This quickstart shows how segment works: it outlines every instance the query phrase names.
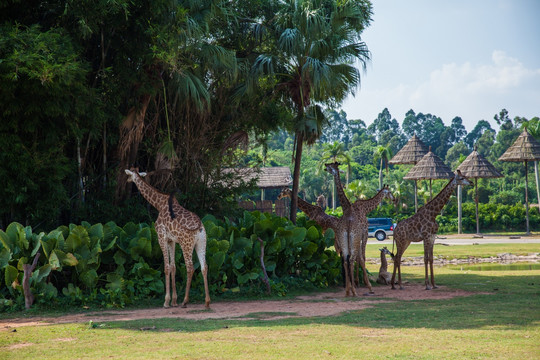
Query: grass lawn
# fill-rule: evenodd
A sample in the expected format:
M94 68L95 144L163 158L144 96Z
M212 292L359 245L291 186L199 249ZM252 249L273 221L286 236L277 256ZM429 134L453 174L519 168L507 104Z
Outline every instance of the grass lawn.
M440 300L419 300L409 301L385 299L364 310L346 312L334 317L300 318L266 320L263 313L253 314L253 320L222 319L212 320L157 319L93 324L77 324L19 327L16 332L0 331L0 358L27 359L263 359L504 359L529 359L540 358L540 270L465 271L449 267L437 267L435 271L437 284L474 292L472 296ZM403 267L403 278L411 282L423 283L423 266ZM495 244L484 250L479 246L437 247L435 251L464 248L481 253L485 251L497 253L501 249ZM535 252L520 244L511 244L526 252ZM417 250L410 248L407 256L422 256L411 254ZM364 296L350 301L367 301ZM374 245L369 251L378 252Z

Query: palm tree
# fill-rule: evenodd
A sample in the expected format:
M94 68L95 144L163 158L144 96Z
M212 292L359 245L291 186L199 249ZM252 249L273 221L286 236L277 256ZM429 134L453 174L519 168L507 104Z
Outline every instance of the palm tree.
M348 94L354 92L360 82L360 74L354 63L358 60L364 69L370 57L369 50L360 37L361 32L368 26L371 20L371 3L348 0L285 0L281 9L270 23L271 32L274 36L275 46L271 47L267 44L252 66L251 72L253 80L274 81L275 94L282 96L283 102L297 114L291 127L295 134L295 145L291 216L292 222L296 221L297 200L303 144L312 145L320 135L322 126L326 120L320 105L334 106L340 104ZM256 85L254 81L247 85Z
M351 159L344 149L344 145L336 141L332 144L324 144L323 149L322 156L319 162L319 171L323 168L325 163L336 162L344 163L347 165L346 182L347 186L349 182L350 171L350 167ZM332 198L332 207L335 211L336 205L336 185L335 180L333 177Z
M383 185L383 167L384 165L388 174L388 162L392 157L393 156L390 147L386 147L381 145L379 145L376 149L374 153L375 160L376 160L380 159L379 180L379 189L382 189Z

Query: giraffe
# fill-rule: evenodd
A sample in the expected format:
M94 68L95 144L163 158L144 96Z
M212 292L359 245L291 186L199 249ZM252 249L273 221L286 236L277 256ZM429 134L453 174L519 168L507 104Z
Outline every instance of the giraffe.
M352 208L354 213L358 214L359 220L361 221L362 231L362 240L361 244L362 248L362 255L364 258L365 263L365 254L368 237L368 231L369 225L367 220L367 216L371 211L375 210L380 203L386 198L390 199L392 201L396 200L390 190L388 185L384 185L378 192L375 196L369 199L363 200L358 200L353 203Z
M368 225L367 214L376 208L381 201L387 197L393 200L394 199L388 186L384 186L375 196L367 200L358 200L351 205L343 190L343 186L340 179L338 167L340 163L334 162L335 163L325 164L327 171L331 173L334 177L340 202L345 207L343 211L344 214L342 219L350 219L343 221L348 221L348 232L349 236L347 240L352 260L351 274L355 274L357 284L359 284L358 273L354 268L354 261L362 268L364 284L369 288L369 294L374 294L369 280L365 263L365 253L368 236Z
M387 264L386 256L387 254L391 256L392 259L395 256L385 247L381 248L383 249L379 249L381 253L380 257L381 263L378 276L376 282L380 284L386 285L390 284L391 279L391 275L392 274L387 271L387 267L388 263Z
M323 233L329 228L333 229L336 234L339 223L339 219L335 217L325 213L323 209L319 206L311 204L298 197L298 208L306 214L311 219L321 226ZM292 198L292 191L288 188L284 188L278 196L278 200L287 197ZM339 246L335 238L334 244L336 251L339 255L341 252Z
M175 258L175 244L179 243L184 256L187 273L187 279L185 295L182 305L184 309L189 301L189 292L194 271L192 257L194 248L198 257L204 282L205 292L205 307L209 309L210 303L207 275L208 268L205 261L206 245L206 231L199 217L181 206L172 194L163 193L154 188L143 179L146 173L139 173L138 169L132 168L124 171L128 176L128 182L133 182L138 188L142 196L159 211L155 226L164 260L165 284L166 291L164 307L177 306L177 296L175 278L176 271ZM172 283L172 299L170 292L170 283Z
M408 218L400 221L395 228L393 238L396 244L397 252L394 258L394 267L391 281L392 289L395 289L395 282L396 270L398 274L399 289L403 289L401 278L401 259L403 254L411 242L424 242L425 283L426 289L437 288L434 281L433 266L433 249L438 226L435 219L447 202L457 185L471 185L471 182L465 178L458 169L454 176L435 198L419 209L417 213ZM428 278L428 264L431 275L431 287Z
M366 259L365 255L368 238L368 231L369 227L367 215L372 211L386 198L394 201L394 198L388 186L389 185L384 185L382 189L378 191L376 195L369 199L363 200L358 200L353 203L352 208L355 219L355 225L358 229L359 239L355 239L354 246L358 248L357 255L363 258L359 261L359 265L363 267L364 273L364 283L368 282L367 271L365 268ZM359 283L357 278L357 283Z
M343 261L346 261L345 270L345 280L346 296L357 296L354 281L354 267L357 260L357 248L353 246L353 242L357 235L356 219L355 219L350 202L344 192L339 173L339 162L325 164L326 171L333 175L336 186L336 190L343 210L343 215L339 221L338 230L336 233L336 241L340 246ZM370 293L372 293L371 285L368 280L368 285ZM367 274L364 265L363 270L367 280Z

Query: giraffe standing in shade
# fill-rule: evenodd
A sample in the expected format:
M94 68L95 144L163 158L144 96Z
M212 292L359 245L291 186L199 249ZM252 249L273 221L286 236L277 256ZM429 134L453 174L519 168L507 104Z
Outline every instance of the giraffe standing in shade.
M177 296L175 280L176 269L175 260L175 244L179 243L184 256L187 273L187 279L185 295L182 305L184 308L189 301L189 292L194 271L192 257L194 248L198 257L204 282L205 292L205 306L209 309L210 301L207 277L208 270L205 259L206 247L206 234L205 229L199 217L181 206L173 195L160 192L147 183L143 178L147 173L139 173L137 169L125 170L128 177L128 182L134 182L143 197L160 212L155 223L155 229L157 233L159 244L163 253L166 291L164 307L169 307L169 300L171 306L177 306ZM172 299L170 292L170 283L172 283Z
M354 241L358 236L358 229L356 226L356 221L351 204L344 192L339 173L339 162L325 164L326 171L333 175L339 200L343 211L343 215L339 221L339 231L336 232L336 241L340 246L344 263L346 260L345 271L346 296L350 295L355 296L357 295L354 282L354 272L355 261L358 261L358 248L354 246ZM368 285L370 293L372 293L371 285L368 280ZM367 280L367 272L363 266L365 277Z
M317 223L322 228L323 234L329 228L333 229L336 234L336 238L334 240L334 246L337 253L339 254L341 253L339 245L336 240L337 236L337 230L339 226L339 219L333 216L326 214L323 209L319 206L311 204L298 197L298 208L303 212L311 219ZM292 198L292 191L288 188L284 188L278 196L277 199L279 200L285 197Z
M392 289L395 289L395 282L396 270L398 274L399 289L403 289L401 278L401 259L403 254L411 242L424 242L425 282L426 290L433 288L437 288L434 281L433 264L433 250L436 234L439 227L435 220L436 216L439 215L441 211L446 204L457 185L471 185L471 182L465 178L458 169L454 177L436 197L418 210L418 212L410 217L399 222L395 228L393 237L397 248L397 252L394 258L394 267L391 281ZM431 275L431 287L430 285L428 273L428 264Z

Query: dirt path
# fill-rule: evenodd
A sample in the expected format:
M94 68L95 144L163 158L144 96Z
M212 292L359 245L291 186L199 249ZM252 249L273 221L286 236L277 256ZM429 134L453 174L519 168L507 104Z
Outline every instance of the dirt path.
M374 287L375 296L360 296L356 298L346 298L344 291L328 292L302 296L289 300L226 302L218 302L211 304L211 310L205 310L203 304L188 304L188 308L155 308L135 310L112 310L66 315L53 318L49 317L35 317L0 320L0 331L11 331L16 327L69 323L86 323L91 320L95 323L110 321L122 321L142 319L170 318L203 320L208 319L251 319L255 316L249 314L260 313L257 317L267 320L282 318L328 316L337 315L345 311L365 309L378 303L399 300L446 299L461 296L468 296L474 294L461 290L449 289L443 286L427 292L422 284L405 284L405 290L391 290L389 286ZM360 288L361 295L366 289Z

